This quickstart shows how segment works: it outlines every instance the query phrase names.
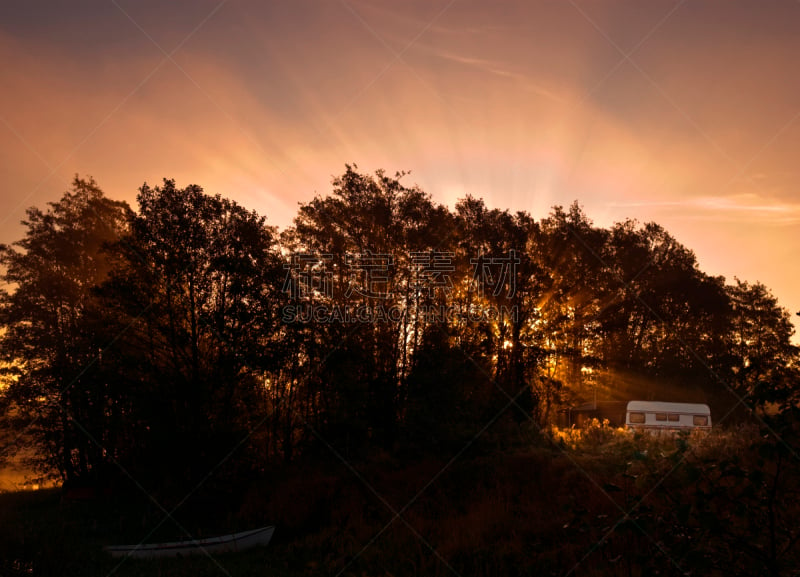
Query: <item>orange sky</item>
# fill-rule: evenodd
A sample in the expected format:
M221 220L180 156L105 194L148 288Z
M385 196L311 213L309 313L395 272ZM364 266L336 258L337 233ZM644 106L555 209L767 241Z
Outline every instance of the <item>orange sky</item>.
M108 195L133 202L138 186L171 177L181 185L196 183L267 215L272 224L288 225L299 203L330 190L330 179L354 161L361 169L412 170L409 179L449 206L465 194L483 197L489 205L545 216L550 206L579 200L596 223L605 226L628 217L658 222L696 253L704 272L764 282L790 311L800 311L798 256L800 252L800 76L796 71L800 48L800 2L586 0L498 2L470 0L187 1L164 4L148 0L81 0L69 3L33 1L0 5L0 183L0 243L18 239L24 208L58 199L75 173L93 175Z

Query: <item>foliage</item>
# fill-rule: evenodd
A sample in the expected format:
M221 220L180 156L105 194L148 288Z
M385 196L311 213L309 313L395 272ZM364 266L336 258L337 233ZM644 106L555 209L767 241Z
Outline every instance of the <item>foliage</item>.
M0 264L4 267L3 280L13 291L0 293L0 323L4 329L0 341L6 388L2 397L7 423L14 431L17 441L23 431L39 446L43 470L56 469L64 479L89 475L103 466L103 447L110 425L103 412L114 395L99 375L98 352L106 343L98 340L86 318L92 306L92 289L109 275L113 265L104 249L126 232L130 210L126 204L107 199L92 179L84 180L76 176L69 191L57 202L50 203L46 212L32 207L27 213L25 237L12 246L0 246Z
M119 386L113 416L125 423L122 439L113 447L115 460L144 478L157 472L162 481L194 485L223 460L232 448L245 441L241 456L231 466L259 449L250 444L251 432L263 423L264 372L274 367L281 270L272 229L265 224L265 219L230 200L206 194L195 184L179 190L173 181L165 180L162 187L143 186L138 197L139 211L130 223L131 233L114 247L118 263L110 279L98 288L101 306L97 318L109 336L118 335L117 344L103 358L110 379Z
M437 455L454 453L475 440L504 448L531 431L549 431L560 408L599 396L610 399L708 400L718 422L742 421L752 408L758 418L792 412L798 403L798 353L788 316L765 286L707 276L699 268L694 254L657 224L625 221L606 228L596 226L576 203L537 220L527 213L490 208L482 200L467 196L448 209L418 187L404 184L407 174L365 173L350 165L333 181L332 192L300 205L293 226L278 234L265 218L220 195L208 195L197 184L179 188L173 180L140 188L136 211L106 198L93 181L75 180L72 190L46 211L29 209L24 239L0 252L7 288L0 296L0 314L3 373L7 385L1 395L6 430L29 430L44 459L63 479L81 483L112 483L116 474L170 493L202 483L211 470L216 481L206 487L227 487L278 462L332 455L359 462L378 451ZM598 422L581 431L549 433L557 443L587 451L611 441L623 448L627 437ZM337 312L322 321L303 312ZM354 311L369 321L345 319Z
M179 538L182 527L195 534L251 527L268 521L277 525L274 541L266 549L246 554L150 563L125 562L120 574L219 574L219 564L234 575L264 571L295 576L320 574L369 575L448 575L454 572L487 577L501 575L682 575L686 574L792 576L800 559L796 523L800 469L786 447L795 448L795 424L777 421L768 424L781 439L756 426L715 430L711 434L673 437L612 434L608 439L576 449L549 447L478 456L466 455L452 463L441 457L405 460L385 456L358 464L358 476L338 465L309 461L286 466L252 482L234 515L220 516L210 507L189 503L173 512L178 525L169 520L149 540ZM101 545L141 540L163 519L163 512L133 496L86 503L59 501L58 493L0 495L0 560L40 575L107 575L117 563L102 554Z

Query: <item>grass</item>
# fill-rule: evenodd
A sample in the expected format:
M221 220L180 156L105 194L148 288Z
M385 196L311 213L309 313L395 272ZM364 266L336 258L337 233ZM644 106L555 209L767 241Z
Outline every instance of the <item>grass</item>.
M706 575L744 575L733 570L721 571L724 540L704 526L701 507L692 501L697 478L688 467L707 466L711 472L735 458L746 459L757 436L750 429L723 431L697 437L661 438L624 434L599 426L580 433L554 431L553 443L509 452L464 456L442 471L448 460L431 458L402 462L385 455L357 466L357 475L338 463L293 465L255 482L228 508L207 517L208 504L197 500L176 511L176 519L194 534L213 535L270 524L278 526L270 546L239 554L171 560L118 562L104 554L103 545L140 542L163 518L163 513L144 500L118 498L91 502L65 502L58 490L0 494L0 575L156 576L265 575L292 577L341 574L345 576L556 575L596 576L679 575L703 565ZM698 543L671 535L676 526L693 538L701 538L709 560L695 560L687 543L696 549ZM181 532L173 522L166 522L146 540L150 542L175 539ZM690 505L685 522L670 501L674 495Z
M276 565L276 560L268 548L238 554L216 555L212 558L201 556L182 559L142 561L113 559L102 550L104 545L124 543L137 543L155 527L154 516L143 507L143 503L125 504L111 501L79 502L64 501L60 489L43 490L0 494L0 576L27 575L41 576L57 575L106 576L197 575L251 575L255 574L290 575L283 567ZM164 535L175 533L178 529L173 525L160 533ZM149 541L159 539L157 530Z

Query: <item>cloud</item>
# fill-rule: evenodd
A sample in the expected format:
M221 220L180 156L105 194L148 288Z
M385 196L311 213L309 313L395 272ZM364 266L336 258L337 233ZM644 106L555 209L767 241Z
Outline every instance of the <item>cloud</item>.
M791 225L800 223L800 203L776 202L756 193L742 193L725 196L702 196L676 200L635 201L631 202L612 202L608 206L619 209L634 209L638 212L648 211L657 213L662 211L680 214L682 218L694 220L732 222L763 226Z
M536 82L527 74L523 72L513 70L501 62L477 58L473 58L450 53L442 53L438 56L447 60L468 66L480 71L502 78L514 81L523 89L547 98L559 103L567 103L567 98L556 90L545 87L545 85Z

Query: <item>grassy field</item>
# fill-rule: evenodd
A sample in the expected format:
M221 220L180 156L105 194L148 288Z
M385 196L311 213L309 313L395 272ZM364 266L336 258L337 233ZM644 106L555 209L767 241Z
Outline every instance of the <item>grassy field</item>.
M351 470L341 463L294 465L260 479L223 506L204 499L190 500L165 521L163 511L143 498L113 496L84 502L65 500L58 489L0 494L0 575L148 576L153 575L391 576L410 575L626 575L788 575L797 556L790 548L776 568L760 573L757 553L725 560L741 531L754 531L751 541L759 545L758 509L763 497L758 488L771 488L767 465L759 483L748 477L754 432L716 433L704 439L664 439L638 438L598 425L583 432L555 431L550 444L511 451L464 455L454 462L432 458L401 462L383 454ZM182 527L200 538L270 524L278 526L270 546L239 554L157 561L113 560L102 551L103 545L171 540L182 536ZM753 507L727 513L731 497L752 498ZM733 526L718 528L707 515L715 512ZM723 474L729 463L739 463L744 474Z

